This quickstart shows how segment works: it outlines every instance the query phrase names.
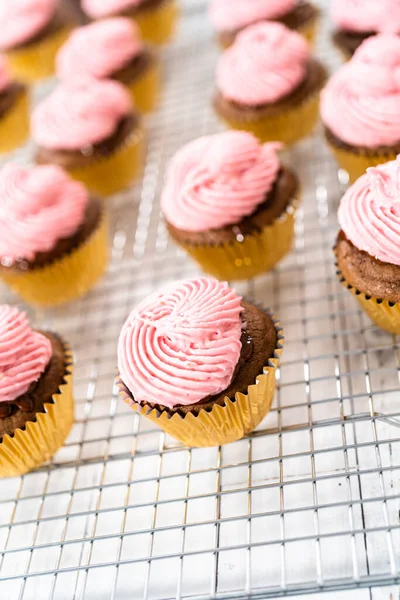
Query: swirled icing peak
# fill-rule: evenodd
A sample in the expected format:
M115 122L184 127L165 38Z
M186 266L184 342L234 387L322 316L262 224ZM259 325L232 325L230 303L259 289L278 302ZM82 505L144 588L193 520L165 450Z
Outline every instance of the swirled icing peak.
M31 126L32 137L41 146L53 149L76 150L102 142L114 133L119 123L132 109L131 96L122 84L111 80L79 79L75 81L62 83L47 97L37 106L32 115Z
M352 32L370 33L387 32L391 33L400 32L400 4L399 0L333 0L331 4L331 17L336 26L340 29Z
M96 78L105 78L112 75L131 61L143 51L143 44L138 26L129 18L118 17L98 21L74 30L68 40L60 50L56 58L57 75L63 80L71 80L81 77L90 76Z
M339 221L342 229L350 241L359 249L382 261L396 265L400 265L400 154L395 161L391 161L378 167L372 167L352 185L342 198L338 214Z
M43 335L31 328L25 313L19 312L17 308L6 305L0 305L0 402L11 402L27 392L32 384L38 380L45 370L52 356L52 349L50 341Z
M356 146L376 147L382 145L390 146L400 141L400 37L390 34L382 34L368 38L363 42L350 61L331 77L321 96L321 114L323 122L333 133L343 141Z
M4 92L12 83L12 77L10 72L6 61L4 57L0 55L0 93Z
M225 283L204 277L175 283L152 295L132 311L122 329L118 346L118 365L121 378L137 402L152 402L168 407L193 404L207 397L224 391L229 385L234 375L241 351L241 298Z
M298 0L211 0L209 7L209 14L211 22L217 31L235 31L257 22L265 20L276 20L292 11L296 6Z
M289 94L305 79L307 64L310 57L308 45L301 35L276 22L262 22L248 27L238 34L232 46L224 51L219 60L216 73L217 87L224 97L235 102L250 106L262 105L268 103L272 103Z
M38 252L49 252L60 239L67 238L75 233L83 221L88 198L86 191L82 184L72 179L58 166L47 165L26 169L16 164L9 163L0 172L0 258L2 263L7 266L20 259L32 260Z
M50 22L55 12L57 5L57 0L3 0L0 4L0 49L4 50L12 48L24 43L33 37Z
M93 19L98 19L117 15L136 7L143 3L144 0L82 0L82 7L86 14Z
M162 209L167 221L176 227L188 231L202 231L219 228L239 222L242 218L253 213L266 198L276 179L280 168L280 163L277 151L281 145L272 143L262 144L250 133L237 131L230 131L197 139L180 149L170 162L166 178L166 182L162 197Z

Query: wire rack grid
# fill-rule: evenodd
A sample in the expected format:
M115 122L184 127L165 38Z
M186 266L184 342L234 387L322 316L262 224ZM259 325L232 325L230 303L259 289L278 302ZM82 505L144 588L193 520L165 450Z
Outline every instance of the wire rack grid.
M380 593L372 588L399 584L400 528L399 517L400 421L399 394L400 348L398 339L374 328L336 279L331 249L337 229L336 208L346 183L344 174L336 170L319 132L286 153L285 160L296 168L302 180L305 198L297 219L295 249L274 272L236 286L241 293L276 309L284 326L286 340L275 403L269 415L249 438L220 448L187 449L135 414L118 398L113 381L116 371L116 343L121 325L134 304L164 282L196 274L196 266L169 242L158 209L165 162L183 143L219 128L210 106L215 62L218 55L205 14L205 2L198 0L184 3L178 40L164 52L165 84L161 108L148 122L149 140L146 168L142 183L109 203L112 222L112 259L109 273L87 298L55 311L28 311L37 324L56 330L70 339L75 355L76 422L68 441L49 464L28 476L0 481L0 600L184 600L257 599L327 591L356 590L357 599L389 598L389 588ZM334 69L337 65L325 21L317 54ZM1 287L0 300L18 302Z

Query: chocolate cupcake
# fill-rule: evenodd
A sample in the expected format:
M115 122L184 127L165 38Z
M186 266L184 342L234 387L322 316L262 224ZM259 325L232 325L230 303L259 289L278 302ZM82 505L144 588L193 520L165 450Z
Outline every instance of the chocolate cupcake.
M139 115L133 111L130 93L120 83L110 80L78 79L77 81L60 84L55 91L42 101L34 111L31 122L31 134L38 147L35 156L37 164L54 164L68 171L72 177L84 183L89 190L97 195L106 196L127 188L141 172L143 156L143 131Z
M170 236L194 258L206 272L220 279L247 279L273 268L291 249L294 233L294 214L299 202L299 183L295 174L280 164L276 144L260 144L252 134L245 132L227 132L197 139L184 147L170 160L161 201L162 209Z
M0 305L0 477L21 475L49 460L62 445L70 430L73 423L72 372L72 356L68 346L57 334L37 331L31 328L25 314L8 305Z
M321 95L321 115L325 128L326 139L340 166L348 171L351 183L366 172L367 168L395 159L400 150L400 80L397 75L400 71L400 37L388 34L382 34L368 39L359 47L351 60L332 76Z
M266 415L272 402L275 385L275 372L283 346L282 332L277 321L265 310L242 300L226 283L214 279L200 278L172 284L143 301L129 316L121 331L118 347L118 384L124 399L135 410L150 419L168 433L189 446L211 446L232 442L251 432Z
M156 45L168 43L174 35L178 13L178 5L176 0L82 0L82 8L89 17L94 20L117 16L127 16L134 20L140 28L143 39Z
M0 56L0 153L5 153L10 152L23 145L29 134L29 101L28 90L26 86L16 81L14 81L4 58Z
M59 48L68 36L75 24L69 12L65 10L59 0L13 0L0 3L0 28L2 32L0 39L0 51L4 52L15 76L27 82L33 82L51 76L54 72L54 59Z
M249 0L211 0L209 7L209 17L217 33L219 43L222 48L229 47L234 41L238 33L248 26L257 23L265 21L277 21L298 32L310 43L314 42L316 36L319 17L319 9L309 2L300 0L260 0L256 2L249 2Z
M99 200L89 197L82 184L71 179L59 166L43 166L28 170L14 164L7 164L0 173L0 278L28 302L45 306L57 305L74 299L88 292L103 273L108 261L108 230L104 208Z
M76 29L58 53L56 61L56 71L59 78L67 82L82 78L92 77L98 79L108 78L117 80L128 88L137 107L142 112L149 112L155 108L159 94L160 82L160 66L159 61L154 52L147 46L142 41L138 27L132 20L125 18L110 18Z
M334 249L338 268L338 274L342 283L355 295L361 306L378 326L393 333L400 333L400 211L399 207L400 157L396 160L370 169L351 186L342 199L338 214L341 229Z
M367 0L333 0L331 4L331 17L336 29L333 33L333 41L343 56L345 60L350 59L354 53L364 40L379 33L400 33L400 6L398 0L379 0L375 1Z
M232 128L253 132L262 141L281 141L288 144L293 143L310 134L318 119L319 93L325 82L326 72L322 64L311 57L308 45L299 34L290 30L280 23L264 22L249 27L240 33L232 46L223 52L217 65L216 78L217 89L214 99L214 107L219 117Z

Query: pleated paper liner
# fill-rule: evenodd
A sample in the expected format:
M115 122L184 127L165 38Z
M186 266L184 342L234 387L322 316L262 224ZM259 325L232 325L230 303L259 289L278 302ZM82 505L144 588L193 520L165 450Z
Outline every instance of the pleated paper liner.
M69 36L72 30L70 26L65 26L56 31L37 42L28 44L20 48L7 51L6 56L10 67L16 79L20 79L28 83L33 83L42 79L50 77L54 74L56 54Z
M29 136L30 125L29 120L30 111L29 104L29 95L27 90L24 90L13 105L0 119L0 153L8 153L23 145Z
M205 447L221 445L238 440L253 431L268 413L273 400L276 383L276 373L284 343L283 332L279 322L267 309L266 311L274 321L277 334L277 345L273 356L253 384L248 387L247 394L237 392L233 401L226 396L223 406L215 403L211 411L205 410L200 410L197 415L190 412L184 414L171 413L166 409L158 409L136 403L127 392L126 388L119 377L117 383L121 396L135 411L149 419L167 433L187 446L196 447Z
M83 167L72 169L67 169L70 175L75 179L82 182L94 195L104 197L108 196L123 190L130 186L135 180L139 178L143 170L145 146L144 141L144 131L140 125L115 151L107 155L89 162Z
M104 210L99 225L84 243L64 256L41 268L34 269L27 272L4 274L4 268L1 277L14 291L30 304L44 306L56 306L73 300L87 293L96 283L107 267L109 254L108 247L108 220Z
M64 343L65 353L65 373L63 381L57 393L52 396L52 403L44 403L44 412L36 414L36 421L27 423L25 429L17 429L13 436L5 435L0 443L0 477L8 477L22 475L48 461L63 444L71 429L74 419L74 408L72 382L73 363L71 350L68 344Z
M400 304L383 299L379 299L361 292L350 284L347 281L340 270L337 270L337 274L342 285L352 293L356 298L360 305L374 323L381 328L393 334L400 334Z
M160 94L161 84L161 67L157 58L150 66L150 68L137 79L136 79L129 85L127 87L131 93L134 105L142 113L147 113L152 112L156 108Z
M136 13L134 19L140 29L141 33L143 39L155 45L162 45L167 43L172 40L176 28L179 11L177 0L165 0L157 6L147 9L143 8Z
M249 131L259 138L260 142L279 141L287 145L290 145L306 137L311 134L319 118L319 90L318 92L305 98L302 102L277 114L264 116L260 118L229 119L218 113L218 115L230 128L240 130Z
M294 236L294 225L295 213L298 207L300 200L296 198L288 206L283 214L270 225L257 232L243 236L243 241L235 241L218 245L196 245L179 241L180 246L198 263L205 272L221 280L232 280L249 279L272 269L292 248Z
M311 19L305 24L301 27L297 29L297 32L301 34L312 48L315 44L319 25L319 15L316 15L315 19Z

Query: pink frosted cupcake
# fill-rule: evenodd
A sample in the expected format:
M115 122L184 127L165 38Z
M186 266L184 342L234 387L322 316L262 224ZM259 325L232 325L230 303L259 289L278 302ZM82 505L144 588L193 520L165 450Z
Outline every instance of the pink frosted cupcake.
M90 191L105 197L129 186L141 170L143 147L143 135L140 118L132 109L132 100L128 91L120 83L111 80L79 79L72 82L60 84L55 91L39 104L32 115L31 126L32 136L37 145L36 160L38 164L55 164L64 168L76 179L83 182Z
M163 44L170 41L174 33L176 25L178 10L176 0L81 0L82 7L88 17L94 20L118 16L126 16L132 18L138 25L141 31L143 39L154 44Z
M381 33L400 33L400 4L398 0L332 0L331 7L331 17L336 29L333 34L333 40L335 44L341 52L346 60L350 58L362 42L369 37Z
M400 39L397 35L382 34L370 38L361 44L351 60L332 76L321 96L321 115L325 128L326 138L341 167L347 170L352 182L365 173L367 168L394 159L400 152Z
M61 4L56 0L6 0L0 3L0 51L4 52L16 77L29 82L35 81L50 76L54 73L54 59L59 48L68 36L74 24L69 15L61 8Z
M7 153L23 145L29 134L29 98L26 86L18 82L14 81L4 58L0 55L0 153Z
M311 43L314 41L317 29L319 10L311 3L301 0L260 0L253 2L246 0L211 0L209 6L209 17L217 33L219 42L222 47L227 47L231 45L240 31L252 24L265 21L278 21L301 34Z
M217 64L216 77L217 89L214 100L215 111L231 128L251 131L263 141L280 141L286 143L293 143L309 134L312 130L318 118L319 93L325 82L326 72L321 63L312 58L308 45L300 35L279 23L265 22L250 26L238 35L233 45L224 51Z
M131 93L138 109L143 112L148 112L154 109L157 100L160 84L160 73L159 62L154 53L148 47L143 44L138 27L132 20L125 18L112 18L90 24L75 30L59 52L56 61L56 71L59 78L67 82L80 78L93 77L99 79L109 78L114 79L125 85Z
M106 268L108 256L108 231L104 209L99 199L89 198L83 185L70 178L59 166L43 166L27 170L15 164L8 164L0 172L0 278L29 303L47 306L57 305L74 299L86 293L95 284Z

